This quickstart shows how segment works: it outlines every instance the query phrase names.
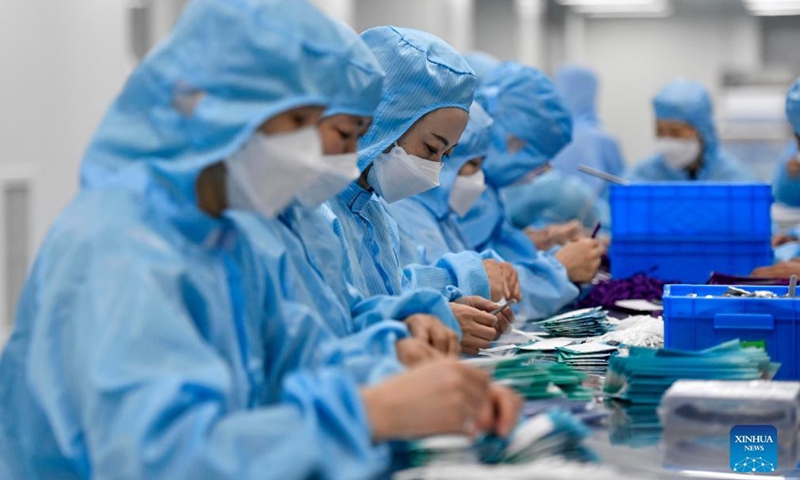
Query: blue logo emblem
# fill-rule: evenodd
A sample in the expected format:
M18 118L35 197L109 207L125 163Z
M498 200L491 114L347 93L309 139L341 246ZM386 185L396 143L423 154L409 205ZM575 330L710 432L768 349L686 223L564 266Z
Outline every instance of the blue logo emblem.
M768 473L776 471L778 467L778 437L777 430L774 426L766 425L739 425L732 428L730 434L730 467L732 471L740 473Z

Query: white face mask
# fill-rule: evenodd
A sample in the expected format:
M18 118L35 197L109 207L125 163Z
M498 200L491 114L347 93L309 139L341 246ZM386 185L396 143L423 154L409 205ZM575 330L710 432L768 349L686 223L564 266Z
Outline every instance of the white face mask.
M358 159L358 153L350 153L352 154L326 155L323 157L324 167L325 168L320 177L309 187L297 195L298 201L304 206L310 208L316 207L339 193L351 182L359 177L360 173L357 165Z
M699 139L681 139L666 137L658 137L656 144L656 149L665 159L666 164L674 170L680 171L692 164L697 160L701 152L701 144Z
M256 212L267 218L273 218L288 206L296 195L311 186L320 176L323 170L322 143L320 135L316 126L310 126L287 133L268 135L258 132L249 139L241 149L225 160L227 175L226 185L229 207Z
M368 176L368 182L373 189L389 203L421 193L439 185L439 174L443 166L441 162L430 161L407 153L402 147L396 145L387 153L383 153L374 161Z
M453 186L449 199L450 208L460 217L466 215L481 195L486 190L485 177L482 170L479 170L475 173L468 176L458 176Z

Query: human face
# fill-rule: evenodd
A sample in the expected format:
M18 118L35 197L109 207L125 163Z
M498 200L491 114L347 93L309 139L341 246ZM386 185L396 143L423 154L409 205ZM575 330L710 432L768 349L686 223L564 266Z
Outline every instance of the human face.
M442 162L443 157L448 157L457 144L458 140L466 127L469 117L466 111L456 108L442 108L429 113L424 116L403 134L397 142L408 154L435 162Z
M458 175L461 176L470 176L476 173L480 170L485 157L481 157L479 158L471 159L460 168Z
M324 118L319 121L319 128L323 143L323 150L326 155L334 155L356 153L358 146L358 140L367 132L371 125L372 119L368 117L341 114Z
M264 122L257 130L266 135L283 133L287 133L315 124L322 115L325 109L320 106L305 106L289 110L272 117Z
M684 122L669 120L657 120L656 131L658 137L666 138L685 139L699 139L698 131L690 125Z

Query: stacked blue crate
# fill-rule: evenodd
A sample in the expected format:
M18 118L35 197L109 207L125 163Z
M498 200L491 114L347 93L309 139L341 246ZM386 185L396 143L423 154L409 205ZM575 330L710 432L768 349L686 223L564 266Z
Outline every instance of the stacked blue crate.
M755 268L773 263L771 243L771 214L772 194L769 184L746 184L679 182L675 183L648 183L625 186L615 185L611 188L612 242L610 254L612 274L617 278L626 278L641 272L667 281L685 283L705 283L712 271L735 275L747 275Z

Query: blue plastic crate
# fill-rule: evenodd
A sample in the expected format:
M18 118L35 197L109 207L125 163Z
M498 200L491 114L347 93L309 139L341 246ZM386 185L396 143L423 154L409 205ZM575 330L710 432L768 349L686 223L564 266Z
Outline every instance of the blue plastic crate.
M769 239L758 241L710 241L706 242L690 241L659 241L655 239L650 241L631 241L621 240L615 237L610 248L609 255L612 275L616 278L627 278L639 273L643 273L656 278L679 283L698 284L706 283L713 271L733 275L749 275L755 268L773 264L773 251Z
M738 339L766 349L773 361L780 362L782 365L775 379L800 380L800 297L772 299L720 297L729 287L723 286L685 285L667 285L664 292L665 347L673 349L688 350L702 350L732 339ZM788 287L759 287L743 286L739 288L751 291L770 291L779 295L787 295ZM694 293L698 297L688 297ZM715 298L705 298L711 294Z
M773 200L770 186L765 183L745 183L672 182L668 183L639 183L628 186L612 185L611 190L612 240L637 240L658 241L675 239L708 241L713 240L763 240L771 237L771 205Z

